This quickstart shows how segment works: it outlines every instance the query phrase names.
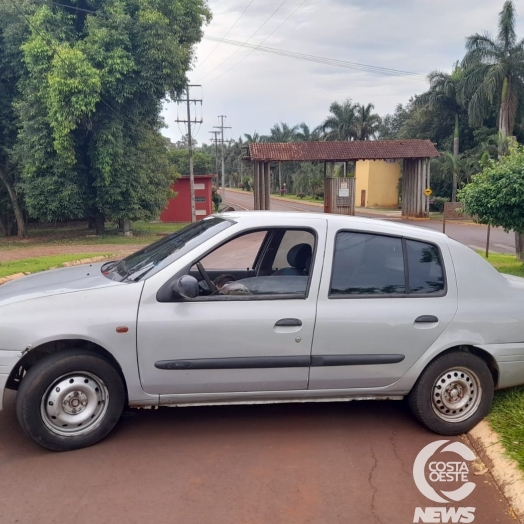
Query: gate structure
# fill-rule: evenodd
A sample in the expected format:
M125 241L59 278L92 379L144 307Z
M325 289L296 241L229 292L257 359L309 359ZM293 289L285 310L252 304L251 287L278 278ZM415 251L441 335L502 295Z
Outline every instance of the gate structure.
M429 216L429 202L423 191L430 186L430 159L440 155L430 140L385 140L383 141L333 141L277 143L264 142L250 143L246 161L252 162L254 185L254 209L270 210L270 164L276 162L324 162L324 177L327 179L328 165L332 174L335 163L343 163L347 173L347 163L362 160L403 160L402 193L402 216L408 218L425 218ZM327 211L354 214L355 199L361 196L354 194L354 184L349 185L352 205L348 206L348 200L337 200L341 195L332 195ZM333 204L342 210L334 211ZM337 206L343 202L344 206ZM345 191L339 194L346 195Z

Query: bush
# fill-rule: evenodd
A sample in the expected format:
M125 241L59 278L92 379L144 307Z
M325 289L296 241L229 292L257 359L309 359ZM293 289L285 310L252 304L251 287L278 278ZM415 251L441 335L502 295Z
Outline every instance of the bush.
M435 211L441 213L444 211L444 203L449 202L449 198L445 197L435 197L430 200L430 209L431 211Z

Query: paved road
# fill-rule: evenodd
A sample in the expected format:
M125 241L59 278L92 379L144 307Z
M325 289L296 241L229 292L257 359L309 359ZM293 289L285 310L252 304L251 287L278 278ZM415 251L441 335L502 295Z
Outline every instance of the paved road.
M487 227L474 224L457 224L448 222L446 226L446 234L451 237L475 249L484 250L486 245ZM490 248L491 251L502 253L515 253L515 242L514 235L506 233L500 228L493 228L491 231ZM271 201L271 209L277 211L323 212L323 206L305 202L286 201L272 196ZM401 220L400 218L389 216L380 216L356 212L362 216L365 216L391 220L431 229L442 231L442 221L419 221ZM253 209L253 197L251 193L243 193L235 191L226 191L226 197L228 202L241 206L247 209Z
M45 451L25 437L15 421L14 393L8 392L6 410L0 413L0 524L100 523L137 524L153 523L214 524L412 524L416 507L443 506L425 499L415 487L412 476L413 464L418 451L439 437L425 430L414 421L403 402L364 402L200 408L166 408L153 411L136 411L134 416L124 418L108 438L92 448L61 454ZM462 505L476 508L475 524L515 524L508 507L489 474L477 477L470 473L468 478L478 486ZM442 489L455 489L457 485L447 483ZM452 453L446 460L458 460Z

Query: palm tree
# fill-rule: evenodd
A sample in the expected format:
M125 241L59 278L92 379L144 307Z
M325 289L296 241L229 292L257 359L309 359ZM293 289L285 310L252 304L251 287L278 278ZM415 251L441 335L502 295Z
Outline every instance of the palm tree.
M355 140L368 140L376 138L376 133L378 132L381 121L381 117L377 114L372 112L374 109L374 104L368 103L367 105L357 104L355 110L355 122L354 126L355 132Z
M246 140L247 143L255 143L263 141L263 137L260 135L255 131L252 135L250 134L244 134L244 136Z
M352 100L348 98L344 103L333 102L329 108L331 115L326 118L322 125L325 140L354 140L356 135L355 128L357 104L353 104Z
M297 131L298 126L296 125L291 127L287 124L282 122L274 125L270 130L270 135L263 138L267 141L272 142L290 142L295 140L295 135Z
M264 141L273 142L290 142L296 140L297 125L291 127L287 124L282 122L279 124L275 124L270 130L270 135L262 138ZM278 162L278 178L279 190L282 186L282 166L281 162Z
M455 63L452 73L448 74L440 71L433 71L428 76L430 86L429 90L416 98L415 103L415 107L426 107L438 111L451 113L454 117L454 128L453 155L455 159L453 166L452 197L452 202L456 201L458 174L456 167L459 154L460 124L460 113L463 108L462 87L464 76L464 70L460 67L458 63Z
M295 133L296 140L301 141L316 141L320 140L321 135L322 131L322 126L318 126L312 130L311 130L307 124L303 122L297 126L300 130Z
M494 40L489 34L476 34L467 38L466 43L467 52L461 64L466 70L464 81L464 93L470 100L468 106L470 123L476 126L481 125L483 120L490 115L492 106L496 103L498 107L498 127L503 136L508 136L512 135L515 123L518 100L524 93L524 40L517 41L515 29L515 8L512 0L506 0L499 15L498 34Z

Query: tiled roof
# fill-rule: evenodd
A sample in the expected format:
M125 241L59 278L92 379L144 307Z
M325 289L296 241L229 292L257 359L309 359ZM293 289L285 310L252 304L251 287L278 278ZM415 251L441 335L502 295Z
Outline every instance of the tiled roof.
M408 140L360 141L333 141L276 143L266 142L249 144L249 159L253 161L336 161L393 159L412 158L431 158L440 156L438 152L431 141L413 139Z

